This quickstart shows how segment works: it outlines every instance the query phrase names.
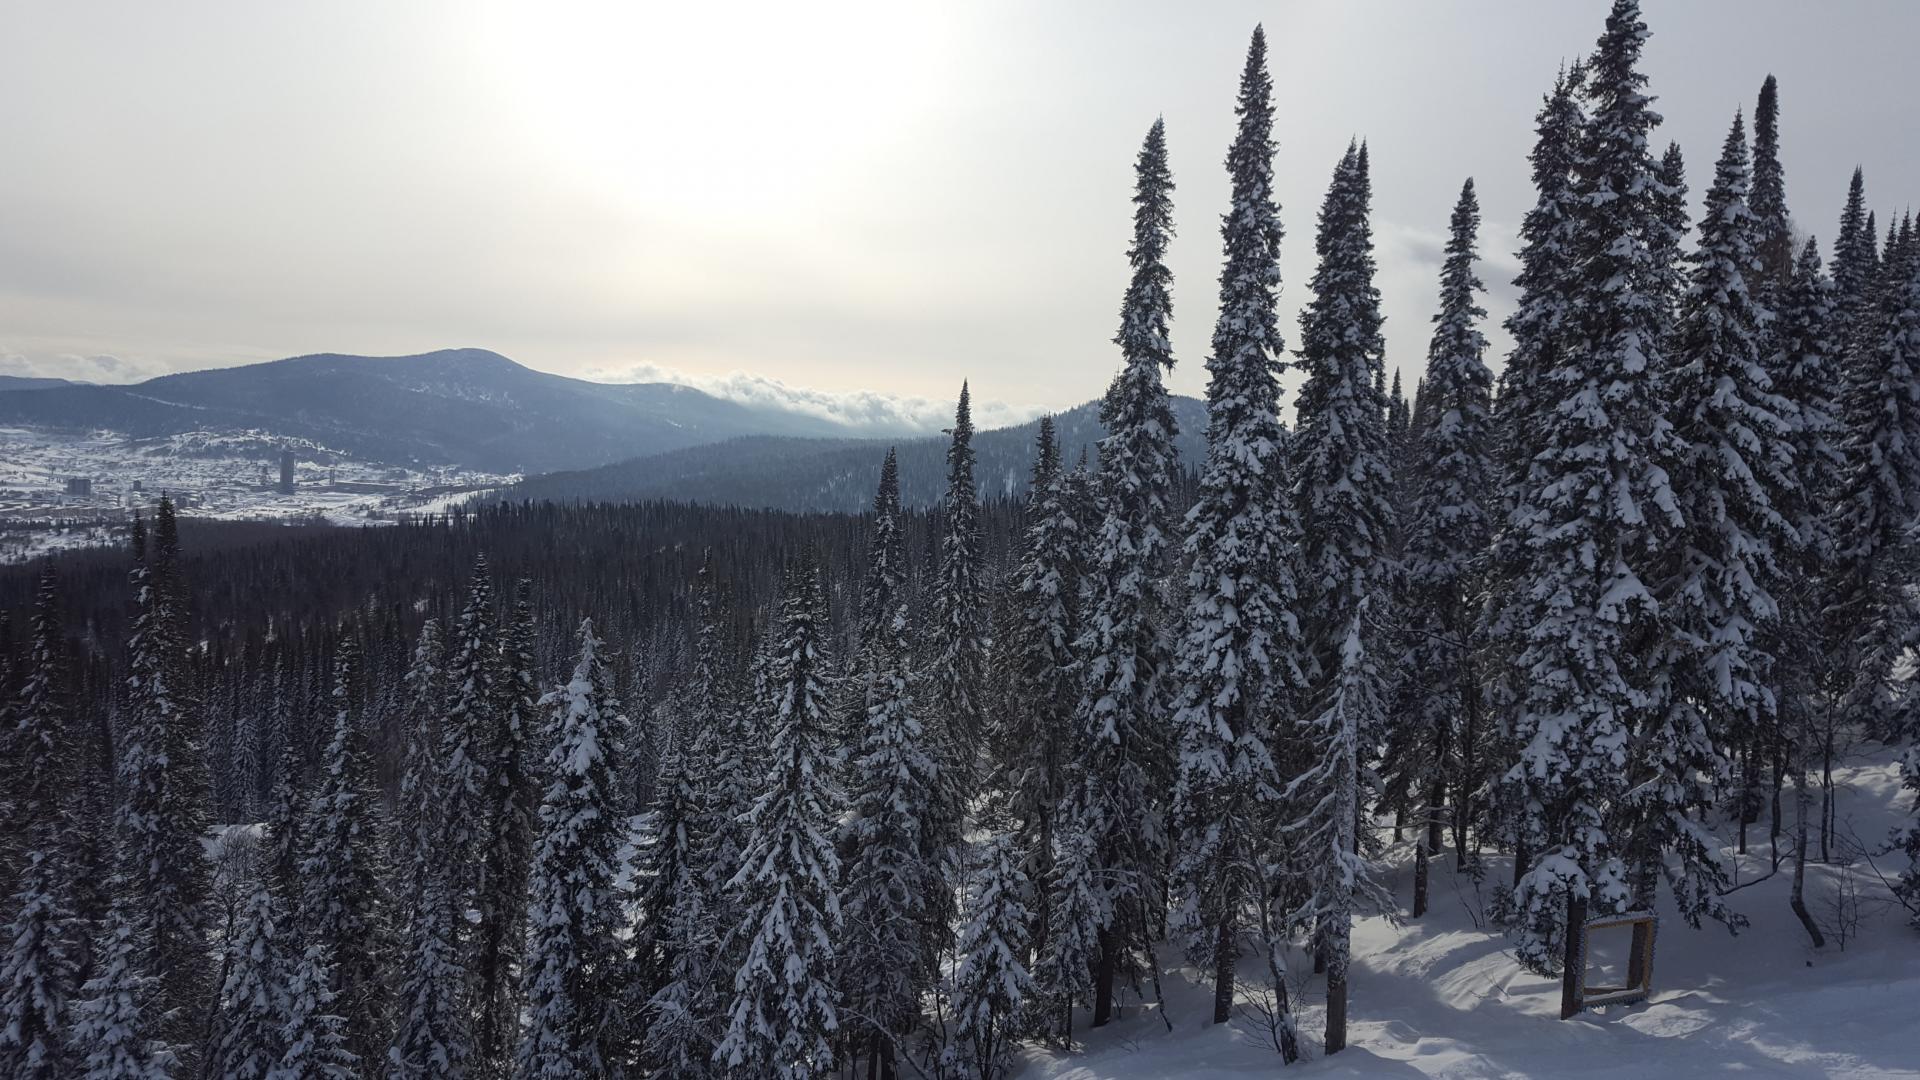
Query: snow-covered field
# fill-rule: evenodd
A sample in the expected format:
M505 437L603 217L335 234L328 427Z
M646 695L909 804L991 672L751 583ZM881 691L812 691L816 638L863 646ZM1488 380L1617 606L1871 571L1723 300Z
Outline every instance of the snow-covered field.
M165 493L173 497L183 516L231 520L321 520L340 525L388 523L400 515L438 512L479 492L518 479L454 468L361 461L303 440L281 440L259 433L196 432L164 438L135 440L106 430L84 434L0 427L0 563L23 561L53 550L115 542L134 508ZM298 458L293 494L282 494L277 487L281 447L292 447ZM92 487L88 495L67 495L68 479L87 479Z
M1309 1059L1288 1069L1248 1022L1210 1026L1211 989L1197 983L1173 950L1163 954L1168 1010L1135 1009L1101 1031L1075 1030L1084 1045L1071 1054L1029 1048L1016 1075L1023 1080L1144 1080L1163 1077L1683 1077L1706 1076L1889 1078L1920 1077L1920 939L1864 861L1846 869L1809 864L1806 896L1816 919L1829 920L1839 884L1856 886L1860 905L1858 938L1815 951L1787 906L1790 862L1777 875L1740 889L1730 899L1752 923L1736 937L1712 922L1695 931L1664 911L1657 939L1652 1000L1558 1019L1560 983L1528 974L1513 961L1499 932L1479 924L1473 881L1452 874L1450 862L1436 866L1434 911L1418 922L1370 918L1355 925L1349 1049L1326 1059L1318 1054L1323 986L1315 979L1300 986L1301 1030L1313 1048ZM1838 771L1840 828L1874 845L1911 812L1891 754L1881 753ZM1740 882L1752 882L1770 866L1764 821L1747 856L1737 860ZM1404 914L1410 891L1410 853L1396 852L1391 880ZM1489 882L1509 872L1505 862L1490 866Z

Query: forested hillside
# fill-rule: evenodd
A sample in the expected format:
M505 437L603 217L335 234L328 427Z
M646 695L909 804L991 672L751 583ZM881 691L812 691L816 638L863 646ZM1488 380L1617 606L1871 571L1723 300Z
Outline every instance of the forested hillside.
M749 436L722 443L622 462L594 469L531 477L501 493L503 498L605 501L663 499L783 510L856 512L868 504L880 471L880 459L890 447L897 453L902 499L907 506L929 507L938 503L944 490L946 440L940 436L900 440L858 439L813 439ZM979 432L974 439L981 492L992 497L1019 498L1026 494L1039 421ZM1097 403L1088 403L1052 417L1065 461L1094 456L1103 433ZM1203 402L1175 396L1171 400L1179 433L1174 445L1185 469L1195 469L1203 454L1206 416Z

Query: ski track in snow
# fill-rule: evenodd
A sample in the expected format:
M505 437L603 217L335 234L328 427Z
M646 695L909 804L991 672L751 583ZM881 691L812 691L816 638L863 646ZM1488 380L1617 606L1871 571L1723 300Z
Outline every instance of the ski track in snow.
M1589 1011L1569 1021L1558 1020L1560 982L1525 973L1512 958L1498 929L1476 927L1471 913L1480 907L1471 879L1453 873L1450 854L1435 863L1431 913L1417 922L1404 919L1411 888L1411 850L1405 844L1390 851L1386 879L1401 907L1398 925L1381 916L1355 923L1348 1049L1327 1059L1319 1055L1324 985L1316 978L1295 989L1305 1059L1284 1067L1259 1030L1242 1017L1223 1027L1210 1026L1211 992L1168 946L1160 954L1172 1033L1155 1008L1127 1008L1109 1027L1091 1032L1077 1015L1074 1053L1030 1045L1022 1054L1016 1080L1140 1080L1161 1077L1231 1080L1249 1076L1450 1078L1838 1077L1856 1080L1920 1076L1920 939L1898 908L1870 910L1886 891L1863 864L1854 869L1866 909L1857 939L1814 951L1788 906L1791 867L1729 898L1752 923L1736 937L1714 922L1694 931L1662 905L1650 1001ZM1883 751L1837 772L1840 822L1872 846L1911 814L1909 794L1900 791L1895 754ZM1738 884L1768 872L1769 852L1765 818L1749 830L1750 854L1738 859ZM1805 896L1817 920L1840 869L1809 863ZM1487 884L1508 879L1510 860L1489 860ZM1311 970L1307 957L1295 954L1295 972ZM1878 857L1884 873L1898 855Z

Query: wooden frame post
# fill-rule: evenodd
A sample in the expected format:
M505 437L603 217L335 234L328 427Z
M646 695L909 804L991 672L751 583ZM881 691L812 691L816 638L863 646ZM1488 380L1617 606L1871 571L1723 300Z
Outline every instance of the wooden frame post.
M1586 902L1570 899L1563 967L1561 1018L1567 1019L1592 1006L1628 1003L1650 997L1657 919L1651 912L1636 912L1586 919ZM1632 936L1626 964L1626 984L1622 986L1589 987L1587 983L1588 937L1593 930L1630 927Z

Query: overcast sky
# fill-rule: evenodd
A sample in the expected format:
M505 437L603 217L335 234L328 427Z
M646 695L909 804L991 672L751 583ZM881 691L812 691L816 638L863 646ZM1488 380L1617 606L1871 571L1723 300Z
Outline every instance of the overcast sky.
M1177 187L1175 389L1200 394L1213 310L1233 97L1251 26L1266 23L1276 95L1287 337L1311 270L1313 213L1349 137L1370 141L1390 363L1415 376L1422 362L1447 214L1466 175L1475 177L1484 209L1483 268L1496 321L1508 309L1514 229L1527 205L1531 117L1562 60L1587 53L1605 20L1606 2L1263 2L672 3L43 2L0 1L0 371L110 380L322 351L389 354L465 345L492 348L536 368L596 378L672 376L739 387L736 371L795 387L949 398L964 375L980 398L1018 406L1065 405L1095 397L1118 361L1111 339L1124 281L1132 158L1150 121L1165 115ZM1800 227L1828 241L1854 164L1865 166L1870 202L1882 212L1920 200L1920 143L1912 135L1920 92L1920 4L1649 0L1646 68L1698 196L1734 110L1747 109L1769 70L1781 79L1788 199Z

